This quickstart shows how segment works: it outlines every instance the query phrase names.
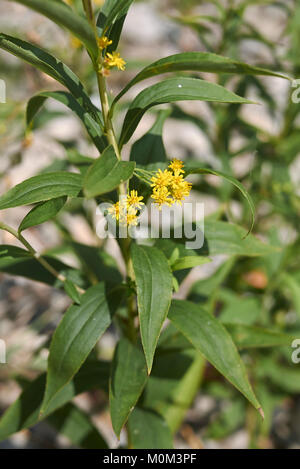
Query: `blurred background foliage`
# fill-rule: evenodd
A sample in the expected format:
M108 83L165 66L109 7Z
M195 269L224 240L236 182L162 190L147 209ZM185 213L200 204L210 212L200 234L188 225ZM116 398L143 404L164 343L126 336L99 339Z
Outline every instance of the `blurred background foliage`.
M196 268L187 276L181 276L178 296L196 299L233 329L241 344L241 353L265 413L265 421L258 420L254 409L209 366L205 367L194 404L177 434L177 447L300 448L300 364L291 363L292 346L255 348L255 340L259 340L257 326L300 338L300 124L297 88L278 78L203 74L206 79L216 81L237 93L260 103L252 106L217 106L212 103L196 103L172 106L163 134L168 156L198 162L237 177L253 197L256 208L255 235L278 249L264 257L215 256L212 266ZM141 65L168 54L193 50L213 52L284 73L296 80L300 75L300 4L295 0L216 0L208 2L197 0L158 0L136 2L127 20L121 50L128 63L126 75L112 74L109 85L113 94L118 92ZM0 53L0 77L7 82L7 104L0 104L0 168L3 190L35 173L38 167L40 171L63 169L78 162L78 152L95 157L95 150L85 141L82 129L64 108L50 103L38 114L31 133L24 135L24 116L27 99L40 90L57 88L50 78L4 53ZM51 288L12 278L2 265L1 311L0 337L7 337L9 364L0 367L0 408L4 409L14 399L23 380L44 370L46 357L44 351L50 333L68 302L63 294ZM96 275L100 264L94 265L95 251L100 242L94 234L93 207L72 202L61 217L29 232L31 239L49 254L70 261L88 275ZM62 58L87 84L89 93L96 97L96 85L91 65L79 41L38 15L12 2L0 0L1 29L36 43ZM233 186L212 176L197 177L193 181L193 197L206 203L206 213L210 221L227 220L247 226L250 214ZM25 432L4 444L22 446L67 445L64 440L57 441L49 429L40 425L38 433ZM97 422L116 446L109 425L102 392L81 396L80 405L87 410L96 410ZM105 359L111 357L115 339L111 330L98 354ZM164 373L166 396L176 377L162 362L157 377ZM151 113L140 127L136 137L141 137L156 119ZM179 363L175 371L181 376L187 369L189 351L182 352L182 374ZM101 261L106 267L110 279L115 260L108 254ZM151 402L151 389L156 387L155 374L143 400ZM246 337L242 325L253 326L253 336ZM81 1L66 2L81 12ZM126 97L117 108L121 116L126 105ZM2 234L3 242L12 242L7 234ZM1 216L19 217L15 211ZM30 272L25 270L24 276L30 278ZM153 405L159 410L162 402ZM187 380L187 386L195 385Z

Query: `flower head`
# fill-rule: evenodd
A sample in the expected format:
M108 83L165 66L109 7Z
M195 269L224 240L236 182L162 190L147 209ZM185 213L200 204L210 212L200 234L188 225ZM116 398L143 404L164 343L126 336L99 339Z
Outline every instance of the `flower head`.
M130 208L127 212L126 217L126 222L128 226L136 226L138 223L138 217L137 210L131 209ZM125 223L125 220L124 221Z
M167 170L164 170L162 173L161 169L159 169L155 176L154 175L151 179L152 184L150 185L155 188L161 188L166 187L171 184L172 178L173 176L171 172Z
M182 183L177 185L172 191L172 196L174 200L174 204L175 202L178 203L180 205L182 205L182 201L187 197L189 196L192 185L188 182L186 181L182 181Z
M173 160L169 165L168 169L163 171L159 169L151 179L153 190L151 197L153 198L158 205L160 210L163 203L169 206L175 203L181 204L184 199L189 196L192 185L184 179L183 161L177 160Z
M113 205L113 206L108 208L108 213L114 218L118 221L119 221L122 216L124 209L124 204L119 202L118 202Z
M112 44L112 40L110 40L107 36L103 36L98 38L97 39L97 43L100 50L103 50L107 48L108 46Z
M115 204L108 208L108 213L122 225L135 226L138 224L138 216L139 218L138 211L144 203L140 201L144 198L138 195L138 191L132 190L126 197L122 197L122 199L115 203Z
M127 194L127 206L129 207L133 207L137 209L140 209L143 204L145 203L141 202L143 200L143 196L138 196L138 192L136 190L132 190L128 196Z
M182 161L177 159L173 159L171 163L170 163L168 167L176 174L184 173L183 167L184 165Z
M159 207L160 211L162 205L165 204L169 206L171 206L173 202L169 195L171 195L167 187L155 187L151 196L155 201L155 202Z
M115 52L111 52L113 53L107 53L105 57L104 63L105 67L116 67L120 70L124 71L125 69L126 62L121 58L119 53Z
M184 181L184 176L181 174L175 173L172 177L172 179L170 185L172 189L173 190L177 189Z

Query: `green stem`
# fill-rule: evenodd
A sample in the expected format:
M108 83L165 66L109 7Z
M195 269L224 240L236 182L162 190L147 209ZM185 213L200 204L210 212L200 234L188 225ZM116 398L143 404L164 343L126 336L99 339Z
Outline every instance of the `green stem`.
M121 156L118 144L115 135L112 122L109 113L110 109L106 87L106 81L105 77L101 73L101 71L98 67L97 71L97 76L99 92L101 103L104 122L105 126L105 130L109 143L112 145L119 160L121 160Z
M110 106L106 86L106 79L103 73L103 56L99 49L98 61L95 66L95 70L97 77L97 81L103 117L104 123L104 131L109 143L113 148L118 159L121 160L121 152L116 137L113 125ZM128 329L128 337L133 340L136 340L136 329L134 324L135 314L135 299L134 295L130 295L127 302L128 310L128 319L127 323ZM119 243L126 266L127 277L133 280L134 276L132 265L129 253L131 241L130 238L126 238ZM83 0L83 2L87 16L90 15L88 19L94 30L96 42L98 39L98 34L95 22L94 13L89 0ZM126 195L126 184L122 183L119 187L119 195Z
M84 10L86 14L88 20L90 24L94 27L95 23L94 15L91 0L82 0Z

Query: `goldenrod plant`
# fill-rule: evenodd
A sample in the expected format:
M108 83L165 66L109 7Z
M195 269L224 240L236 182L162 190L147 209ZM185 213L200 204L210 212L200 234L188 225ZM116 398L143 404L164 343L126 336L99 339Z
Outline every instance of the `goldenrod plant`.
M206 392L229 399L236 413L218 427L216 422L207 430L216 437L228 428L234 429L249 414L253 429L261 425L265 410L268 424L272 407L265 397L270 391L259 376L275 377L269 355L260 355L259 348L289 346L297 333L272 323L269 313L258 319L256 299L247 291L265 278L277 274L280 262L293 262L277 239L277 233L268 234L263 241L253 233L264 221L259 213L255 224L255 214L262 190L265 197L276 190L275 179L261 180L262 159L270 161L283 142L244 122L238 111L255 103L246 97L249 86L254 84L262 101L271 102L258 76L268 77L288 83L294 70L289 70L276 58L274 67L256 66L240 61L234 50L243 33L243 14L250 1L230 2L228 9L215 0L219 17L193 18L185 13L171 19L196 29L207 48L206 52L192 51L161 58L143 68L113 97L106 84L117 74L123 74L130 61L122 52L122 29L133 0L78 1L46 0L14 0L50 19L70 35L73 48L87 51L91 74L82 71L84 82L59 58L35 44L1 32L0 48L47 75L57 84L58 90L43 91L29 99L26 111L25 145L30 145L42 108L48 99L62 103L78 117L86 131L86 138L97 150L97 159L81 154L76 145L66 149L64 165L58 170L53 166L11 188L0 197L0 210L29 205L29 211L16 228L1 221L0 228L15 237L16 244L1 245L0 270L43 282L65 292L71 303L51 337L46 369L29 383L0 419L0 440L45 420L68 437L73 445L83 448L107 448L108 444L88 413L79 408L73 399L82 392L103 391L105 408L109 409L113 429L118 439L122 434L128 448L173 448L174 438L203 382ZM221 202L218 211L201 221L192 219L192 227L201 231L202 242L191 249L184 234L177 237L175 225L165 237L162 226L154 237L150 217L147 221L147 237L136 234L149 207L164 222L169 213L197 203L193 193L200 189L208 193L215 192ZM190 156L174 157L164 145L162 135L164 124L169 117L195 122L206 132L220 165L213 168ZM79 211L90 223L90 207L98 207L108 227L114 226L115 259L106 251L110 237L100 239L97 247L78 242L60 220L61 212ZM59 258L60 249L41 253L30 243L26 231L53 219L62 233L61 253L65 248L79 261L76 268ZM232 153L230 142L233 131L239 131L247 140L244 147L260 153L253 174L242 182L235 178L230 163ZM220 254L227 258L213 275L192 285L185 298L175 295L193 267L201 268ZM213 132L209 125L178 106L180 101L204 101L209 105L215 124ZM299 289L293 274L278 275L266 293L266 303L282 283L299 298ZM99 340L110 330L117 341L111 359L99 355ZM283 134L291 144L296 135L294 109L291 104L286 111ZM154 126L137 141L134 133L145 114L151 110L155 116ZM218 47L203 22L220 24L224 35ZM235 223L230 209L232 200L240 205L242 215ZM204 379L207 368L217 378L211 387ZM143 89L129 102L127 97L137 84ZM254 349L257 366L251 367L248 349ZM100 107L91 98L91 92L97 86ZM219 177L219 186L210 186L207 176ZM300 225L293 209L287 216ZM277 158L278 179L284 174ZM146 80L156 77L150 86Z

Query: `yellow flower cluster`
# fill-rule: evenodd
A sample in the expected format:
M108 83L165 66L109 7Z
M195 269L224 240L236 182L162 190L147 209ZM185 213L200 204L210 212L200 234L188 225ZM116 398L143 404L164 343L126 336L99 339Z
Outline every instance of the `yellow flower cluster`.
M108 213L121 224L131 226L136 226L138 222L138 210L140 210L143 204L143 197L138 195L137 191L133 190L129 194L118 202L108 209Z
M100 50L104 50L105 49L110 45L112 44L112 40L110 40L107 36L97 37L97 43Z
M126 63L120 56L120 54L116 52L111 52L113 53L107 53L104 60L104 64L106 68L117 67L119 70L124 71L125 71L125 67Z
M163 171L159 170L151 179L153 190L151 197L154 199L160 210L163 204L170 206L175 203L181 204L184 199L189 196L192 185L184 179L183 162L175 159L169 164L168 169Z
M122 59L119 53L115 52L109 53L107 52L104 57L103 64L104 68L106 72L105 74L108 74L109 69L113 67L117 67L120 70L124 71L125 69L126 62ZM110 40L107 36L103 36L97 39L98 46L101 51L105 50L108 46L112 44L112 40Z

